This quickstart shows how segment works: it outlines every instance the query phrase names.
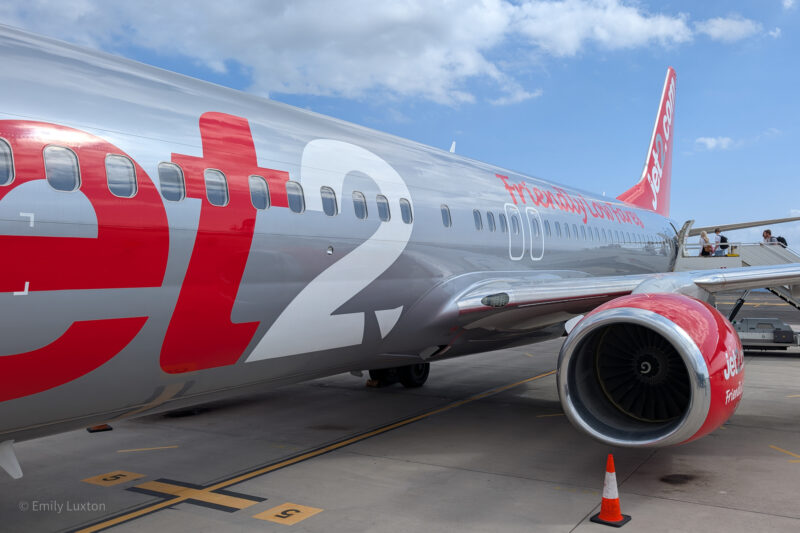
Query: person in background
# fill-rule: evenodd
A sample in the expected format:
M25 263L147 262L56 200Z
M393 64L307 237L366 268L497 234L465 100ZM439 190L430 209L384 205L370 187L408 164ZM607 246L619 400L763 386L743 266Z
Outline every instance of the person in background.
M771 230L769 229L765 229L762 234L763 240L762 244L778 244L777 238L772 236Z
M719 257L724 255L724 251L721 247L721 241L722 237L720 228L715 228L714 233L714 239L713 256Z
M700 239L699 241L701 248L700 252L700 256L711 256L713 249L713 245L711 244L706 231L702 231L700 235Z

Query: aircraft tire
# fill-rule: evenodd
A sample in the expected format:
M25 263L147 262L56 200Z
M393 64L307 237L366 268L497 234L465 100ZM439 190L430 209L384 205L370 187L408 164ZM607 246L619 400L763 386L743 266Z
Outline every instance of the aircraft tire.
M418 388L425 384L429 375L430 369L430 363L419 363L396 368L399 380L404 387L409 388Z

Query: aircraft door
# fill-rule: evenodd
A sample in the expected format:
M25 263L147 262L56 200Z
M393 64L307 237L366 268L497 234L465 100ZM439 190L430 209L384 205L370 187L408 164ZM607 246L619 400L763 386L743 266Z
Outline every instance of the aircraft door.
M540 215L536 209L531 207L527 207L526 210L531 239L530 255L532 260L537 261L542 259L544 250L543 226Z
M520 212L516 206L507 202L505 205L505 213L508 220L509 252L509 257L513 260L521 260L525 253L526 244L525 239L525 233Z

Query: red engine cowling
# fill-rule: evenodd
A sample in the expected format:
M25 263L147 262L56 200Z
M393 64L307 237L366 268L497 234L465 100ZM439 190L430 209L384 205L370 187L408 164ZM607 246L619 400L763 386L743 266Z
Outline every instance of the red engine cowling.
M743 352L739 337L728 320L706 303L678 294L636 294L618 298L599 307L582 319L566 339L559 356L558 389L564 411L575 426L601 441L615 446L654 447L684 443L708 434L720 426L732 415L739 403L743 388Z

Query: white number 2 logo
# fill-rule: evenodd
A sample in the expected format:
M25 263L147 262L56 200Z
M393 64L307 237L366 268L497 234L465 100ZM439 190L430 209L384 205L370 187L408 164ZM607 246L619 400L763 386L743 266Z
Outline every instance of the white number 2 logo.
M309 142L304 149L301 164L301 182L308 193L305 208L310 211L323 211L319 189L323 186L332 187L341 199L345 177L351 172L359 171L371 177L390 202L390 211L396 214L387 222L383 222L369 239L321 273L306 286L284 310L257 345L248 358L247 362L356 345L363 342L365 319L364 312L333 315L336 310L375 280L398 259L407 245L413 225L402 223L399 198L412 199L403 178L385 161L371 152L355 145L335 140L320 139ZM393 309L376 311L381 334L384 338L398 321L403 306ZM298 334L298 325L312 334Z

